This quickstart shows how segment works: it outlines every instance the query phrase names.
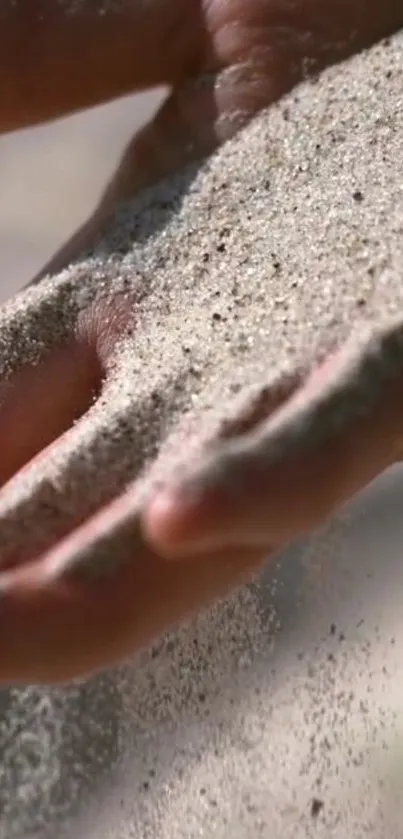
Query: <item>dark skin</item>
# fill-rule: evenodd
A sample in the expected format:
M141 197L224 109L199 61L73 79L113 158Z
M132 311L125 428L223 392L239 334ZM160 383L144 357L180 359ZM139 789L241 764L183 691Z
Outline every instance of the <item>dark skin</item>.
M62 544L50 545L48 553L0 573L1 607L0 682L53 682L71 678L120 661L172 624L239 584L289 540L320 525L331 512L399 458L403 409L402 382L399 377L387 385L369 415L350 422L336 438L305 450L286 452L280 463L261 468L267 443L264 433L246 435L229 455L225 443L188 475L192 496L172 484L143 511L138 532L126 535L133 559L105 581L62 572L92 539L100 522L112 531L133 501L129 493L68 534ZM52 268L62 264L95 232L118 200L210 150L233 134L258 111L298 83L307 72L316 72L402 27L403 7L400 0L225 0L120 0L110 3L98 1L4 0L0 13L0 70L4 83L0 91L0 130L5 132L59 117L140 89L164 83L173 91L152 124L131 142L94 218L54 258ZM33 368L22 371L0 389L0 473L2 485L34 456L47 457L46 446L54 445L100 389L119 331L131 312L119 311L114 330L104 334L102 312L95 310L78 320L72 339ZM311 378L301 378L279 406L273 403L272 410L292 410L292 399L309 400L338 359L332 359ZM30 424L25 421L27 399L38 407ZM244 489L235 496L229 489L235 482ZM225 463L225 482L216 466ZM55 574L55 558L64 557Z

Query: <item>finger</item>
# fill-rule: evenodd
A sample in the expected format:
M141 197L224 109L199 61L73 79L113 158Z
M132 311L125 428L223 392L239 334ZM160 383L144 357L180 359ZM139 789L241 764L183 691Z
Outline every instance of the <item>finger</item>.
M146 547L140 534L139 519L130 493L75 532L54 550L37 562L0 575L0 616L2 627L0 638L0 683L37 682L57 682L88 675L95 670L115 664L150 642L159 634L247 579L264 558L261 551L223 551L183 565L167 563Z
M50 0L39 0L35 6L22 0L2 8L2 25L0 29L0 73L9 82L0 89L0 132L14 130L47 121L115 99L135 91L185 78L193 69L204 43L203 13L201 0L176 0L168 3L163 0L149 0L145 2L126 2L100 9L98 3L86 2L76 7L69 3L59 5Z
M8 322L5 316L2 323L3 352L0 361L1 372L0 385L0 484L4 483L20 468L73 424L78 417L84 413L93 400L100 378L100 365L93 346L81 335L71 333L54 346L44 347L40 333L31 335L31 347L39 349L38 357L28 361L16 346L19 339L13 336L13 316ZM23 358L14 371L10 371L19 355ZM23 333L24 329L17 316L16 328Z
M205 457L178 487L167 488L151 502L145 520L146 534L162 553L180 556L230 546L280 544L318 525L338 507L395 461L401 447L403 424L403 345L401 324L399 320L385 329L380 335L359 345L354 342L326 363L272 418L245 435L230 441Z
M247 3L243 0L230 0L230 2L220 2L208 4L206 11L208 31L215 33L217 45L216 51L228 64L231 56L237 58L252 45L266 45L267 49L282 47L290 65L298 66L299 80L331 63L338 61L395 31L402 25L402 8L393 0L387 0L382 6L374 0L329 0L325 3L320 0L303 0L286 4L283 0L251 0Z
M171 97L164 105L154 121L136 138L127 156L126 192L122 193L124 198L151 181L164 176L191 161L199 159L233 136L261 110L276 101L297 84L331 64L339 61L395 30L403 23L403 13L394 2L387 2L381 9L375 0L364 0L364 5L371 7L366 15L361 0L329 0L325 4L320 0L302 0L287 4L280 0L216 0L204 3L202 48L191 72L176 83Z

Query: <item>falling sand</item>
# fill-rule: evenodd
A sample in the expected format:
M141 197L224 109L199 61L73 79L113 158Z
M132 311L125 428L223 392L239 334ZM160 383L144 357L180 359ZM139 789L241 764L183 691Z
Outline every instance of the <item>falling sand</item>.
M0 365L2 378L40 357L72 335L79 317L101 299L106 323L114 318L112 298L131 307L134 319L117 344L100 396L45 460L33 462L9 483L0 500L2 556L24 558L41 551L139 477L137 512L120 520L113 531L97 532L78 560L82 572L113 571L115 561L126 556L143 500L151 485L219 435L236 435L263 414L276 388L287 387L295 371L306 374L329 349L339 345L361 324L365 337L348 396L370 396L367 379L355 374L377 364L382 377L391 360L401 368L403 357L400 328L383 331L374 348L382 351L373 361L368 335L402 313L403 193L399 172L403 171L403 38L399 36L303 85L260 116L236 138L198 168L193 167L120 208L105 238L58 276L45 279L7 304L0 314ZM210 837L297 836L296 807L279 812L260 787L242 797L242 777L256 779L272 759L259 748L257 716L249 732L251 746L240 754L228 731L227 755L230 775L239 760L238 787L233 777L228 789L237 790L237 825L224 832L233 806L225 793L225 755L211 752L209 767L195 761L195 784L207 791L209 771L216 775L220 807L208 797L176 801L176 818L171 832L157 802L149 803L150 780L135 818L139 836L199 836L202 823ZM199 717L205 705L204 676L211 688L243 657L268 641L252 587L197 623L199 643L195 648L185 631L159 647L158 662L171 658L172 679L188 680L187 703ZM151 661L129 678L136 686L138 709L151 690L153 712L147 712L149 726L166 699L172 720L177 696L164 697L154 684L159 668ZM355 821L338 823L335 816L326 836L362 835L354 831ZM224 633L227 645L224 658L210 647ZM20 837L34 834L13 832L9 823L0 836ZM280 446L282 430L273 429L273 448ZM312 819L320 816L323 802L312 803ZM320 412L312 418L315 434L323 417ZM310 819L299 835L310 836Z

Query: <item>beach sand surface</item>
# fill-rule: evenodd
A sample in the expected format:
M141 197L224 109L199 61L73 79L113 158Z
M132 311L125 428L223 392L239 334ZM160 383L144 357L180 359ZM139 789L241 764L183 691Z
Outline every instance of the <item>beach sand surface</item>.
M398 469L344 510L308 543L294 545L267 568L256 582L164 639L133 662L84 684L57 691L27 689L3 692L0 838L19 839L68 835L88 839L170 838L338 837L401 837L402 728L400 703L401 583L398 488L401 473ZM76 308L114 290L135 295L138 319L135 338L128 338L116 360L115 375L102 400L72 432L57 458L15 480L0 504L4 548L20 537L14 522L22 510L34 544L41 548L43 535L35 506L46 486L64 486L64 503L52 496L55 533L71 514L72 503L85 505L88 485L107 463L109 484L101 483L88 503L102 502L150 463L178 421L199 436L198 416L213 430L245 387L269 384L280 371L311 362L325 348L343 340L354 324L400 312L403 297L400 275L403 262L402 115L403 38L398 36L299 89L269 110L204 166L192 168L121 209L107 236L66 271L33 289L2 311L1 326L22 323L19 345L3 351L2 366L15 366L30 349L33 316L50 302L51 318L39 320L39 345L52 341L53 315L67 325ZM52 232L38 210L22 217L15 188L15 221L4 227L5 265L12 260L11 242L25 242L26 264L7 272L11 282L39 265L82 211L88 212L117 148L105 141L110 157L99 150L99 164L89 166L81 200L64 203ZM73 121L46 134L58 164ZM17 172L29 146L32 161L39 133L14 150ZM70 166L85 158L83 132L66 159ZM129 121L127 104L120 113L122 142ZM148 415L150 393L158 393L158 410ZM51 191L40 197L49 216Z

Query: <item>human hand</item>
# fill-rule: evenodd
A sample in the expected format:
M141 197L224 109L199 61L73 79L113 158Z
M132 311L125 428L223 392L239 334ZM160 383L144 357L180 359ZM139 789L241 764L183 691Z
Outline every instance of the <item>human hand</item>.
M149 495L144 501L136 483L121 495L108 485L100 507L95 489L87 498L91 479L91 452L79 456L54 478L52 463L65 445L71 454L76 453L85 414L95 395L107 402L117 339L131 322L130 306L99 303L78 318L62 348L42 354L38 364L15 371L0 391L0 434L2 440L0 510L2 536L0 675L1 682L55 682L81 676L120 661L175 623L247 579L275 551L302 532L317 527L339 505L399 457L403 410L402 388L403 358L400 322L387 325L376 341L353 344L323 365L307 382L290 382L288 390L274 389L271 400L265 396L265 413L242 436L218 440L191 469L177 493L175 481L167 478L165 497ZM29 485L29 474L39 463L40 480ZM37 406L30 423L26 423L26 404Z
M0 33L0 72L7 81L0 93L0 133L56 118L146 88L164 85L172 92L149 125L140 132L136 130L95 212L45 267L41 274L58 270L86 247L113 210L117 202L131 197L138 189L207 154L243 127L254 115L306 77L395 31L403 24L402 4L393 0L300 0L294 4L278 0L157 0L112 3L102 10L102 0L84 0L79 4L39 0L33 8L29 0L19 0L4 8Z

